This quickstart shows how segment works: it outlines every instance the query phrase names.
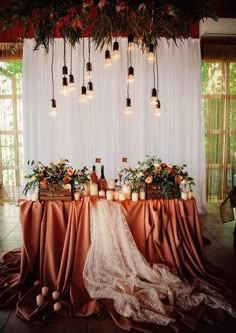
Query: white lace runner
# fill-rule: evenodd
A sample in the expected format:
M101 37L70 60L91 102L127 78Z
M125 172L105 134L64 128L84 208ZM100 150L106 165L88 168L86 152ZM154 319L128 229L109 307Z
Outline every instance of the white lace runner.
M208 288L194 284L190 284L171 273L168 267L162 264L154 264L152 268L139 251L136 245L120 205L116 203L104 200L99 200L91 210L91 238L92 242L89 250L87 256L83 274L85 286L92 299L113 299L116 311L123 316L131 318L136 321L150 322L162 325L167 325L175 320L173 314L174 305L186 311L198 305L204 301L208 306L215 308L222 308L236 318L236 313L228 302L220 295L214 291Z

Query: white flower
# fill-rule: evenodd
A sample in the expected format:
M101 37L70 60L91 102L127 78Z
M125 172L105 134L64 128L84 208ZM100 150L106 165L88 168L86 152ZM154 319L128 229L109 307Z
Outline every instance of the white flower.
M36 181L37 180L36 176L32 176L30 179L30 181Z

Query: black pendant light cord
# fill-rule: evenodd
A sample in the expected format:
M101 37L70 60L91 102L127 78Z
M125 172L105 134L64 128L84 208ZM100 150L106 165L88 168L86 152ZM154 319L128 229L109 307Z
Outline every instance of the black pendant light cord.
M83 87L84 85L84 77L85 65L85 61L84 46L84 38L82 39L83 41L82 45L83 51Z
M70 52L71 50L70 55L70 74L72 74L72 44L70 47Z
M157 51L155 52L156 58L156 68L157 82L157 94L159 94L159 82L158 67L158 62Z
M156 82L155 77L155 62L153 62L153 74L154 88L155 88L156 83L155 80Z
M54 40L52 43L52 51L51 66L51 70L52 86L52 97L54 101L54 74L53 70L54 58Z
M66 66L66 41L64 37L64 66Z

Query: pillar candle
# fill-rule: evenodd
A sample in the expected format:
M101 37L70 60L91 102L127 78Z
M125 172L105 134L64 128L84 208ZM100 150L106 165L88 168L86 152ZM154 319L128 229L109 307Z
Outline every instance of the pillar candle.
M114 200L119 200L119 193L120 192L116 191L114 193Z
M107 200L113 200L114 194L114 192L112 191L108 191L107 190L106 195Z
M74 194L74 200L80 200L80 191L76 191Z
M54 291L52 294L52 298L55 300L59 299L60 295L59 291Z
M62 307L61 303L59 302L55 302L57 303L54 303L53 307L55 312L58 311L60 311Z
M192 192L190 191L188 192L187 193L187 198L190 199L192 198Z
M99 197L101 198L105 198L105 191L104 190L100 190L99 193Z
M126 193L120 192L119 195L119 201L122 201L126 200Z
M41 306L44 302L44 296L41 294L40 294L36 296L36 302L37 306Z
M139 195L138 197L138 192L133 192L132 195L132 201L138 201Z
M115 179L109 179L108 182L108 189L113 189L111 190L115 189Z
M145 191L141 191L139 194L140 201L141 200L145 200L146 196L146 195Z
M93 183L91 184L90 185L90 196L94 196L92 195L97 196L98 196L98 184L94 183Z
M45 286L43 287L42 288L42 294L43 296L47 296L49 292L49 287Z
M187 192L181 192L181 197L183 200L187 200L188 199L188 195Z
M131 186L129 185L123 185L122 190L122 192L126 194L126 199L130 199L131 197Z

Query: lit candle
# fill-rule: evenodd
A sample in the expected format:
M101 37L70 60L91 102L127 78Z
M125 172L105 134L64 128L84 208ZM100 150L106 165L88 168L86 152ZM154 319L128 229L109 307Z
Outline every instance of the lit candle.
M138 201L138 199L139 197L137 192L133 192L132 195L132 201Z
M119 200L119 193L120 192L116 191L114 193L114 200Z
M181 192L181 197L183 200L187 200L188 198L188 193L186 192Z
M187 198L190 199L192 198L192 192L190 191L188 192L187 193Z
M36 296L36 302L37 306L41 306L44 302L44 296L41 294L40 294Z
M108 191L107 190L106 195L107 200L113 200L114 196L114 191Z
M90 185L90 196L94 196L92 195L97 196L98 196L98 184L94 183L93 183L91 184Z
M140 201L141 200L145 200L146 196L146 195L145 191L141 191L139 194Z
M31 194L31 200L33 201L37 201L39 197L39 193L37 192L35 192Z
M119 201L122 201L126 200L126 193L120 192L119 195Z
M108 182L108 189L112 190L115 189L115 179L109 179Z
M55 302L57 303L54 303L53 307L55 312L60 311L62 307L61 303L59 302Z
M122 192L126 195L126 199L130 199L131 195L131 186L129 185L123 185L122 190Z
M99 197L101 198L105 198L105 191L104 190L100 190L99 193Z
M43 296L47 296L49 292L49 288L47 286L43 286L45 287L42 287L42 294Z
M59 299L60 295L59 291L54 291L52 294L52 298L55 300Z
M74 200L80 200L80 191L76 191L74 194Z

